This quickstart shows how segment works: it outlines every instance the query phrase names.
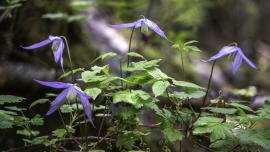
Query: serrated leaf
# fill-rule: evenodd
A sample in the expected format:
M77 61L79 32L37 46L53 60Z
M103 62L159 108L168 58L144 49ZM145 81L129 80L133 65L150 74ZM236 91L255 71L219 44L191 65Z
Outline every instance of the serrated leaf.
M17 103L22 101L26 99L22 97L12 96L14 95L0 95L0 105L3 105L5 103Z
M87 95L91 96L94 100L95 100L98 95L102 92L102 90L98 88L89 88L84 91Z
M42 104L50 101L49 99L39 99L31 103L31 105L29 106L29 110L30 109L38 104Z
M63 113L70 113L74 111L74 107L73 109L72 105L65 104L60 107L60 111Z
M237 112L237 109L233 108L223 108L209 107L205 107L200 109L205 109L210 111L214 113L217 113L226 114L224 115L229 114L233 114Z
M236 136L239 140L240 144L245 145L257 145L263 147L265 149L270 149L270 130L268 129L250 129L246 128L248 129L239 129L237 132L237 136Z
M164 135L167 137L170 142L181 141L183 139L184 135L182 134L183 133L173 128L167 128L163 130Z
M145 59L141 54L134 52L130 52L126 55L133 57L137 57L145 60Z
M153 84L152 88L153 94L154 92L155 97L162 95L166 90L169 85L170 87L170 83L167 81L157 81Z
M247 111L252 112L256 112L253 110L249 107L245 105L237 103L229 103L229 105L237 108L240 108Z
M132 62L130 66L125 70L130 71L132 72L133 71L141 71L146 70L150 68L156 67L160 66L157 64L162 60L160 59L155 59L157 60L144 61L136 62Z
M147 70L147 73L151 76L156 80L164 80L169 79L171 78L164 73L158 68L151 68Z
M42 117L41 117L38 113L35 117L30 120L30 123L33 125L42 126L44 123L44 121Z
M222 123L223 121L223 119L222 118L212 117L208 116L210 117L200 117L194 124L194 126L203 126L214 123Z

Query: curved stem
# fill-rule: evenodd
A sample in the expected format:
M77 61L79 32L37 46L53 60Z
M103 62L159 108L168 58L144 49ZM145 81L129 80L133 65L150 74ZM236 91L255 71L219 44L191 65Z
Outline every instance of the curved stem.
M203 100L202 107L205 105L209 92L210 87L211 85L212 79L214 68L216 61L214 61L212 65L210 76L208 82L206 93Z
M71 55L69 47L68 42L65 36L61 36L59 37L63 38L66 45L68 56L70 64L70 66L72 73L72 82L73 84L75 80L74 77L73 69L74 69L73 63L71 57Z
M132 30L129 41L129 45L128 52L129 54L131 50L132 39L135 28L134 26L132 29ZM128 69L130 62L130 58L128 54L127 56L127 67ZM126 73L126 77L128 77L128 70Z

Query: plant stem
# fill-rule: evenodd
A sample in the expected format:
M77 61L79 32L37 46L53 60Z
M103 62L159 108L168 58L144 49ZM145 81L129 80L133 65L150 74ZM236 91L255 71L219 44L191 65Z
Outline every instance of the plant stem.
M210 87L211 85L213 73L216 61L214 61L212 65L210 76L208 82L206 93L203 100L202 107L205 106L206 101L208 96Z
M67 133L73 141L74 141L79 145L81 146L81 143L77 140L73 138L68 129L63 118L61 113L60 110L57 110L61 121Z
M183 80L185 80L185 69L184 65L183 54L181 50L180 51L179 49L181 58L182 70L183 76Z
M72 73L72 82L73 84L75 80L74 77L73 69L74 69L73 63L71 57L70 51L69 47L68 42L65 36L59 36L64 39L66 46L69 60L70 64L70 66Z
M132 29L132 30L129 41L128 53L130 53L131 49L132 39L135 28L134 26ZM128 54L127 56L127 67L128 69L130 62L130 58ZM128 73L129 74L127 70L126 75L126 77L128 77Z

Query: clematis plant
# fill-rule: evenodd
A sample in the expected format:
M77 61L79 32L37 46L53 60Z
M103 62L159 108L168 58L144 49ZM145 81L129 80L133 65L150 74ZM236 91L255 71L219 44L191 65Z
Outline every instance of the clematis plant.
M255 69L256 69L256 65L246 57L242 51L242 49L236 46L223 46L225 47L221 48L219 52L215 55L208 59L207 62L211 62L224 57L230 54L235 54L235 58L233 63L232 66L232 74L235 74L239 68L243 60L243 58L245 62L251 67Z
M42 47L51 43L52 43L52 49L54 57L54 59L56 63L60 62L61 67L64 73L63 62L63 51L65 46L62 38L57 36L52 36L50 35L48 39L45 40L34 44L29 46L23 47L23 48L27 50L31 50Z
M149 28L162 37L169 41L170 41L165 34L164 31L163 31L159 28L157 24L150 20L144 17L142 18L137 20L137 21L129 23L121 24L112 25L113 28L141 28L142 32L149 30L147 29Z
M83 92L80 88L75 85L70 83L56 82L48 82L36 80L34 80L38 83L42 85L47 86L53 88L60 89L64 89L54 100L51 105L50 109L46 114L46 115L50 115L56 111L62 104L65 100L66 99L73 99L79 97L81 103L88 118L88 119L92 124L94 126L92 119L92 114L91 105L89 102L92 98Z

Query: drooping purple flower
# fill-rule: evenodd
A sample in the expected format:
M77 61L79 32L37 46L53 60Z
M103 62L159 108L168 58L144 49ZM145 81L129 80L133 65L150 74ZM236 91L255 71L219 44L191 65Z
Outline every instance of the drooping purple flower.
M159 28L157 24L150 20L146 18L142 18L135 21L136 22L122 24L112 25L113 28L140 28L138 27L144 28L148 28L148 27L154 31L156 33L167 40L170 41L165 34L164 31L163 31Z
M245 62L251 67L255 69L256 69L256 65L246 57L242 51L242 49L236 46L224 46L218 53L207 60L207 62L211 62L221 58L227 55L235 53L235 57L234 61L232 65L232 74L235 74L240 66L243 60L243 58Z
M30 46L22 47L27 50L31 50L42 47L51 43L52 43L52 49L54 57L54 59L56 63L60 62L61 67L64 72L63 63L63 51L65 46L64 45L63 39L60 37L56 36L52 36L50 35L48 39L45 40L34 44Z
M75 98L79 98L82 105L87 116L89 121L94 125L92 119L92 112L91 105L89 102L92 98L83 92L80 88L75 85L70 83L56 82L48 82L36 80L34 80L38 83L45 86L52 87L50 88L64 89L54 100L51 104L50 110L46 113L46 115L50 115L58 109L63 103L66 99Z

